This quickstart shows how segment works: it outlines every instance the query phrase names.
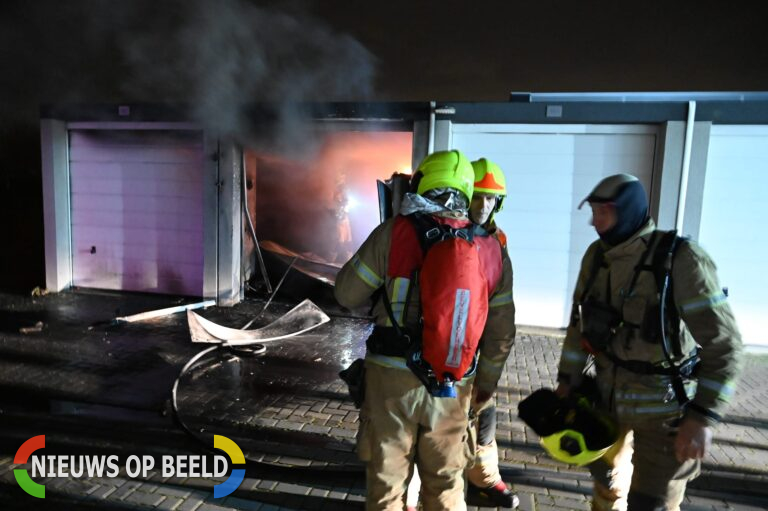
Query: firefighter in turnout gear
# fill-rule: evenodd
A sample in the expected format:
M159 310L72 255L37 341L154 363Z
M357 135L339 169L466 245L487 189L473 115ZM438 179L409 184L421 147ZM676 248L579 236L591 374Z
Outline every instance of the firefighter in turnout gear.
M496 505L515 509L519 504L519 498L508 489L499 472L498 461L498 450L495 438L496 430L496 408L494 399L485 399L483 395L479 396L484 403L477 411L478 416L477 429L477 448L474 465L467 470L469 495L480 494ZM507 193L505 176L499 166L484 158L472 162L475 177L474 190L470 208L470 219L477 224L475 232L476 236L490 236L498 240L505 261L509 261L506 245L506 236L494 221L494 214L500 210ZM490 304L490 308L503 317L509 324L508 337L500 338L492 338L484 337L481 347L481 358L485 344L497 343L501 345L506 353L510 351L514 340L515 330L514 320L515 310L511 290L507 297L500 297Z
M455 397L438 397L413 366L413 341L406 331L417 337L423 315L421 290L428 284L418 268L438 248L432 248L424 255L412 218L421 217L462 232L472 232L467 210L473 189L474 175L470 162L460 151L442 151L426 156L412 179L412 192L405 195L399 214L378 226L336 276L335 295L340 305L357 308L373 297L374 331L366 342L365 387L357 442L359 459L366 462L367 509L403 510L407 486L416 463L422 476L421 498L425 510L465 510L463 475L465 467L474 457L474 423L468 420L473 383L490 396L495 390L508 349L502 346L483 347L483 357L476 362L476 370L451 383ZM472 296L471 300L481 300L487 314L489 303L511 293L512 277L510 264L502 259L501 250L480 238L473 242L482 272L478 271L476 279L481 279L484 296ZM480 331L494 339L511 337L511 324L491 312Z
M498 451L495 439L496 429L496 407L493 399L483 391L478 391L480 404L476 405L477 423L477 444L474 462L467 471L468 486L468 496L478 495L497 506L516 508L519 504L519 498L509 490L499 474L498 459ZM506 237L493 220L494 214L501 209L502 203L507 193L505 178L499 166L483 158L472 163L475 178L473 195L470 203L469 216L475 226L475 236L490 237L498 241L505 266L509 266L511 276L512 268L506 248ZM483 358L482 345L495 344L498 348L490 351L497 356L502 353L508 354L511 349L515 333L514 316L515 312L511 287L509 293L495 297L489 305L489 313L498 317L498 321L507 321L508 328L501 331L502 337L494 338L484 335L482 340L480 357ZM416 470L408 488L407 510L411 511L417 508L419 492L419 474ZM496 359L496 364L500 361L503 367L506 360L506 354L504 360Z
M719 420L734 390L741 359L741 338L725 294L719 284L714 263L697 243L657 229L648 214L647 195L642 185L633 175L619 174L604 178L581 203L588 202L592 210L592 223L600 239L591 244L584 255L575 290L572 316L563 345L558 374L558 395L565 396L580 383L587 368L593 360L601 408L612 415L618 425L618 440L601 459L589 465L594 483L592 510L627 509L631 511L678 511L688 481L699 475L701 459L711 444L711 426Z

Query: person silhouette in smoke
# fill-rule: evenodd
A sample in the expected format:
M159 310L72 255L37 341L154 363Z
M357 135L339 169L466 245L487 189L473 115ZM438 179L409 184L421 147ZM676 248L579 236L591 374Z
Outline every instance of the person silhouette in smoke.
M348 260L352 254L352 237L351 224L349 215L350 203L349 191L347 187L347 182L346 173L342 172L338 174L333 194L333 202L336 224L336 244L332 251L332 262L342 263Z

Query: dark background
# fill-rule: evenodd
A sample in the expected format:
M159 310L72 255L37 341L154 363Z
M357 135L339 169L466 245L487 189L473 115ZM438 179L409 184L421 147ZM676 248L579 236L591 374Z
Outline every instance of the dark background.
M431 100L508 101L509 92L768 91L766 9L746 2L696 1L597 2L593 1L414 1L360 2L336 0L297 1L195 0L118 1L96 0L15 0L4 2L0 26L0 204L3 230L0 254L0 290L27 293L35 286L44 286L43 208L40 169L39 122L41 104L83 103L182 102L192 105L190 115L209 129L239 138L249 130L243 104L264 101L276 104L276 134L288 141L294 132L290 105L298 101L427 101Z

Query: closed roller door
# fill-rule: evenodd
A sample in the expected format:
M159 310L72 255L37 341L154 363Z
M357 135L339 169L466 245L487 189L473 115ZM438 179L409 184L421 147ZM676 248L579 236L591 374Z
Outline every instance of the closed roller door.
M768 242L761 224L768 215L768 130L768 126L715 126L711 129L702 205L699 241L716 263L721 284L729 289L730 301L745 343L755 345L768 346L768 323L765 312L768 308L768 278L765 267Z
M499 164L507 176L508 194L503 209L496 217L497 222L507 234L509 251L514 267L514 290L517 324L564 328L568 324L573 291L583 255L588 245L598 237L590 224L591 214L588 204L578 211L577 206L599 180L608 175L623 172L634 174L650 191L656 140L656 128L645 126L576 126L542 127L526 125L455 125L452 138L453 147L464 151L472 160L485 157Z
M73 285L83 287L201 296L203 288L203 229L202 206L203 148L202 133L195 131L134 131L81 130L70 132L70 152Z

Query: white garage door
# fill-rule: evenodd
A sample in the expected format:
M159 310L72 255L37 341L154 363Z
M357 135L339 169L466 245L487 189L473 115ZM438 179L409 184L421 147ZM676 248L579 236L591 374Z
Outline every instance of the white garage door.
M729 289L729 297L745 343L768 346L768 320L765 312L768 308L768 275L765 268L768 241L762 223L768 215L768 126L726 126L712 125L706 171L699 241L712 257L717 265L721 284Z
M576 207L602 177L621 172L634 174L650 191L657 129L650 126L550 125L453 125L452 147L462 150L472 159L485 157L499 164L507 176L508 194L503 210L497 215L497 222L507 234L509 250L514 269L514 291L518 324L564 328L568 324L573 291L584 251L597 236L590 224L591 213L587 206L578 211Z
M199 296L203 294L203 217L202 213L203 139L200 131L168 131L74 130L70 133L70 158L73 286Z

